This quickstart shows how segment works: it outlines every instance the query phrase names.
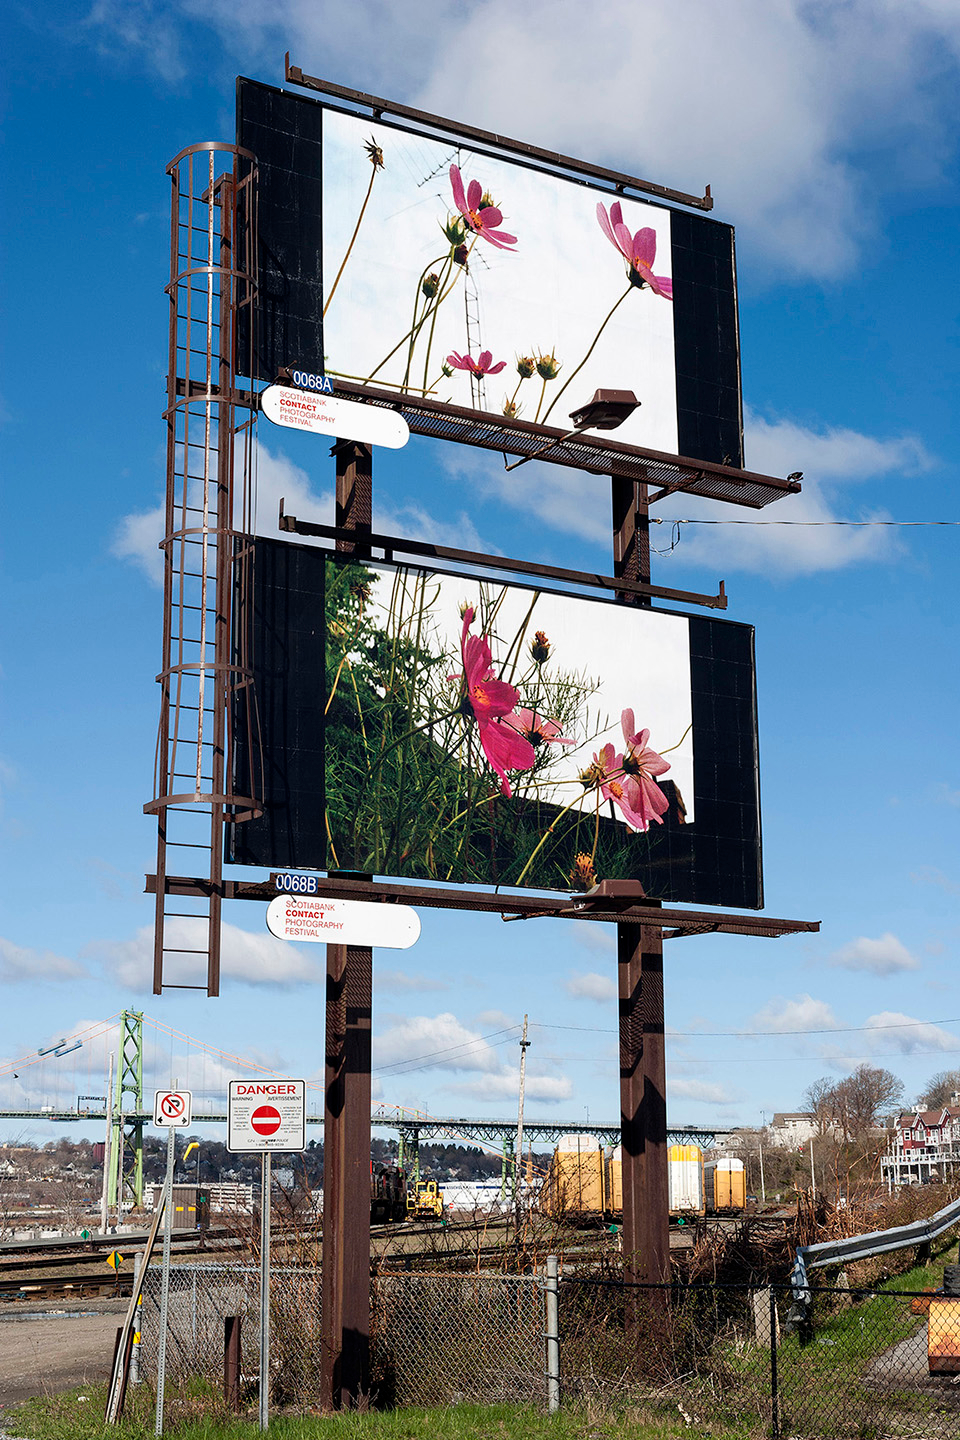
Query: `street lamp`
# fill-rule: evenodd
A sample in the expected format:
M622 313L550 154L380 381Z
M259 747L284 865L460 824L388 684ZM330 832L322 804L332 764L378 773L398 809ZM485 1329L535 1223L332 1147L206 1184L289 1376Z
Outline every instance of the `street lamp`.
M598 389L590 401L569 415L575 428L556 440L549 441L533 453L505 467L505 471L510 471L542 455L551 449L561 445L583 431L590 429L612 430L620 426L641 403L633 392L628 390Z

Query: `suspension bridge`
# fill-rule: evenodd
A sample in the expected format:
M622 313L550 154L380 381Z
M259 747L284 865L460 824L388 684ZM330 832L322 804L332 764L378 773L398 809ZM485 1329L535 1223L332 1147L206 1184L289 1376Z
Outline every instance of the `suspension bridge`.
M0 1111L0 1121L101 1125L104 1137L110 1135L109 1203L140 1205L143 1199L143 1130L152 1124L154 1088L183 1088L193 1092L192 1126L227 1125L226 1102L228 1080L255 1076L277 1080L291 1077L250 1058L227 1052L137 1011L124 1010L99 1022L75 1030L15 1060L0 1062L0 1098L8 1102ZM515 1170L516 1120L431 1115L424 1110L378 1104L371 1110L371 1125L397 1134L401 1166L409 1161L419 1171L419 1144L439 1138L500 1151L505 1178ZM555 1145L562 1136L588 1133L607 1146L620 1143L620 1122L523 1119L526 1144ZM713 1126L669 1127L668 1142L711 1146L729 1133ZM306 1080L308 1126L323 1125L323 1080Z

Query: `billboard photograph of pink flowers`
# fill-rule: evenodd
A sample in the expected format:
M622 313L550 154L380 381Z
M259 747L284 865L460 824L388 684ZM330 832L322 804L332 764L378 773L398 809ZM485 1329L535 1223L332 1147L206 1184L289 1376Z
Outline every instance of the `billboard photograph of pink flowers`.
M327 109L323 117L323 340L325 372L333 377L567 429L569 413L601 387L633 389L642 404L618 434L623 441L673 453L678 449L670 210L623 198L488 154Z
M604 879L637 879L654 899L758 908L762 903L753 627L726 620L667 612L523 584L375 561L259 537L256 543L253 647L260 741L257 753L235 752L235 782L258 784L264 814L233 828L229 858L240 864L359 872L421 882L581 891Z

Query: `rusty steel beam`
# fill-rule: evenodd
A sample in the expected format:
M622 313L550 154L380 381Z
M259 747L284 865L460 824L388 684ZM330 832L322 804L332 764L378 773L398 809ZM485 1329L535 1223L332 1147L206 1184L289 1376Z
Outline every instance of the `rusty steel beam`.
M814 933L820 930L820 921L789 920L755 914L691 911L662 907L649 900L626 907L598 910L583 904L583 896L506 894L495 891L461 891L378 879L375 889L367 883L335 872L329 876L317 875L317 896L387 903L401 903L426 908L459 909L502 914L512 919L543 918L563 918L599 922L619 921L667 926L665 938L689 934L718 933L771 938L800 933ZM278 893L272 881L241 881L226 879L221 882L222 898L268 902ZM188 896L209 894L211 882L207 877L171 876L166 877L166 894ZM156 875L145 876L145 894L155 894L157 886Z
M611 592L677 601L717 609L726 609L728 604L724 581L720 582L717 596L642 583L593 572L584 572L501 556L493 557L486 554L378 533L371 532L368 538L370 546L384 550L386 559L393 561L394 552L436 560L446 560L469 565L480 565L529 577L556 579ZM303 520L285 512L281 501L279 529L284 532L336 540L343 539L344 531L339 527Z
M321 1403L326 1409L356 1408L369 1393L371 1073L372 949L362 947L327 945L327 977L323 1269L321 1307ZM369 535L372 513L372 460L370 448L351 441L339 441L332 450L336 463L336 516L338 528ZM370 544L344 538L337 541L337 550L368 557ZM362 885L369 882L355 876L351 877Z
M431 129L437 129L494 147L499 150L505 149L532 161L606 181L615 186L617 195L631 189L706 211L714 206L709 185L702 196L697 196L542 148L489 131L330 82L303 72L300 67L291 65L288 51L285 57L285 79L293 84L370 109L377 120L385 113L395 115Z

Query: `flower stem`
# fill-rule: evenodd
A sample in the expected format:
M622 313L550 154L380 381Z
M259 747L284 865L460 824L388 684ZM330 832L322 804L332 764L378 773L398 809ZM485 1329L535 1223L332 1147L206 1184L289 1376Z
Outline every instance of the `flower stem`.
M366 378L366 384L373 378L413 334L417 327L415 323L400 339L390 352L385 356ZM445 255L440 255L426 265L422 273L417 292L419 295L419 285L432 266L439 263L445 259ZM419 322L421 326L429 312L428 308ZM416 300L414 312L416 315Z
M602 323L592 343L582 361L570 375L554 397L543 417L542 423L546 424L549 415L566 389L590 358L603 331L616 311L634 287L631 284L614 305Z
M332 300L356 240L371 194L378 167L374 164L366 194L362 204L357 222L338 272L323 309L322 318L325 318L327 311Z
M438 306L434 306L431 321L424 364L423 385L423 395L427 394L427 383L430 355L434 337ZM447 265L447 270L438 287L440 291L446 281L449 270L453 263L452 256Z

